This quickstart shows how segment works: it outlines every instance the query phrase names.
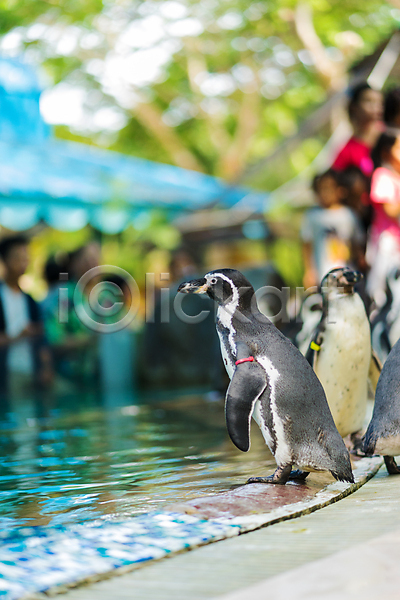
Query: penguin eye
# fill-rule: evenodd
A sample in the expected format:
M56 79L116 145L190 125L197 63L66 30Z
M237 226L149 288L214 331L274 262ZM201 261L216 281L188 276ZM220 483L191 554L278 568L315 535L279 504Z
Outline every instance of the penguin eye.
M217 282L219 280L215 277L214 277L210 279L210 284L215 285Z

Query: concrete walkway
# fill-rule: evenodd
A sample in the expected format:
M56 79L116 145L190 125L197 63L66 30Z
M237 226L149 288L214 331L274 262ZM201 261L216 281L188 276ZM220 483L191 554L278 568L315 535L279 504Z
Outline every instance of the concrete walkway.
M163 600L231 600L292 599L365 600L371 598L400 599L400 477L389 477L383 467L376 476L353 494L314 513L203 547L147 566L142 569L103 581L79 587L62 596L66 600L126 600L130 599Z
M312 562L278 576L267 579L260 583L228 595L218 596L218 600L243 600L269 598L276 600L286 600L291 597L300 600L375 600L379 599L392 600L398 600L400 596L400 576L399 572L400 556L400 528L393 532L365 542L321 560Z

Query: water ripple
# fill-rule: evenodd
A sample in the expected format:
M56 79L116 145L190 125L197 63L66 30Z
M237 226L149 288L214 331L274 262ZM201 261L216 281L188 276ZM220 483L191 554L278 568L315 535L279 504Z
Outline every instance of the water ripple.
M252 448L248 454L241 454L231 443L226 432L223 407L217 403L210 404L200 397L192 398L188 401L179 400L157 405L130 406L126 408L104 409L95 404L91 409L77 398L53 410L43 419L33 418L25 419L16 411L7 422L0 423L0 533L20 524L39 525L73 523L96 519L111 519L129 517L178 501L226 490L251 476L264 474L274 463L257 431L253 435Z

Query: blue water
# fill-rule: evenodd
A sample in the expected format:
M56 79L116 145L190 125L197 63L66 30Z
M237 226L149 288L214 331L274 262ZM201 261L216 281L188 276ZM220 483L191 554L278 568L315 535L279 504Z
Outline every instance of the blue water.
M223 401L212 401L205 395L171 395L165 399L121 397L101 399L95 393L36 400L29 398L12 402L0 418L0 531L20 525L51 525L83 522L89 520L131 517L173 503L230 489L234 485L244 483L248 477L271 472L274 463L256 427L252 433L252 447L249 453L243 454L233 446L227 434L224 419Z

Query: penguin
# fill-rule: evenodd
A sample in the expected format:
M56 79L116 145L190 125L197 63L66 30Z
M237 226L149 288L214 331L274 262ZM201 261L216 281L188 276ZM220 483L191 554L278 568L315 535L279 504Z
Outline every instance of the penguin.
M384 364L389 353L392 347L389 336L387 324L385 320L379 315L378 319L374 320L374 322L371 322L371 330L372 346L381 363Z
M400 268L394 267L388 274L386 279L385 302L381 307L375 307L372 311L370 317L372 336L372 345L382 363L384 363L391 349L400 337Z
M393 347L384 364L376 389L374 409L372 417L363 440L363 452L368 455L377 454L383 455L386 467L389 474L400 474L400 468L396 463L394 457L400 454L400 339Z
M389 272L387 279L387 287L390 291L387 295L391 297L390 309L387 315L388 333L389 341L392 348L400 337L400 268L394 268Z
M321 319L322 313L322 297L320 293L312 293L304 298L301 305L298 317L302 324L300 329L295 338L295 344L300 350L302 354L306 354L312 337Z
M246 278L237 270L224 268L209 272L203 278L182 283L177 290L183 293L206 294L218 304L216 323L224 365L231 380L225 397L225 414L228 433L239 450L246 452L250 447L250 424L252 416L257 423L267 444L276 460L277 468L272 476L250 478L247 483L261 483L284 484L290 479L304 480L310 471L330 471L336 480L354 482L348 450L336 428L328 406L322 386L315 373L299 350L286 338L258 308L254 290ZM300 469L292 472L293 464Z
M374 390L380 373L379 361L372 351L370 326L363 301L353 287L362 279L362 274L347 267L331 269L321 282L321 290L323 301L323 307L321 319L314 332L306 354L306 358L316 373L324 389L331 412L337 428L342 437L359 432L363 427L367 407L369 378Z

